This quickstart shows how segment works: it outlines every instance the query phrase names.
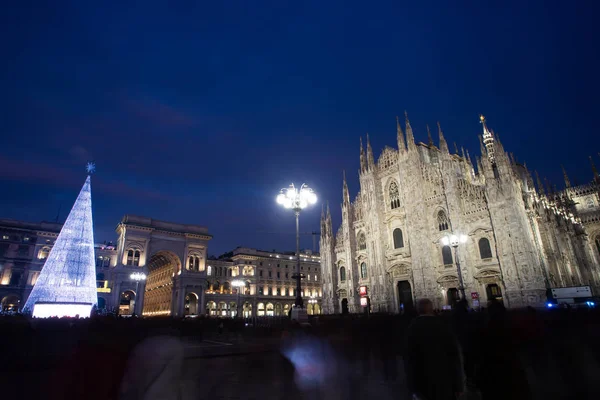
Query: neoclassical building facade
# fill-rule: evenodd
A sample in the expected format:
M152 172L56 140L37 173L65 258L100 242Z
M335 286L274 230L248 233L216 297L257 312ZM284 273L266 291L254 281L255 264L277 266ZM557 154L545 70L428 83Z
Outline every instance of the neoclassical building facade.
M239 247L219 259L207 256L208 243L212 238L205 226L173 223L134 215L125 215L115 229L118 236L116 243L95 244L98 302L98 309L116 310L120 315L167 316L179 317L205 315L231 318L242 314L246 317L287 315L295 300L295 280L291 278L295 269L296 257L294 253L261 250ZM59 223L32 223L10 220L0 220L0 291L1 311L16 311L21 309L33 287L62 227ZM320 314L322 290L319 255L305 250L301 255L302 295L309 314ZM146 279L137 281L131 277L135 273L143 273Z
M459 296L459 269L463 279L467 300L477 299L483 306L487 300L498 299L510 307L545 304L548 288L589 285L596 295L600 289L600 177L592 162L593 182L573 188L565 172L565 189L560 191L534 178L525 165L516 162L481 116L480 156L473 162L468 152L450 149L438 123L439 145L434 144L428 127L428 144L416 143L410 123L406 116L405 134L397 120L397 148L386 147L376 161L367 135L366 151L360 143L360 191L352 202L344 175L342 194L342 221L338 231L334 232L329 208L322 216L320 249L323 277L323 309L324 313L361 312L358 287L367 286L373 311L397 312L420 298L431 298L439 308L455 303ZM454 234L465 239L455 247L443 245L444 238Z

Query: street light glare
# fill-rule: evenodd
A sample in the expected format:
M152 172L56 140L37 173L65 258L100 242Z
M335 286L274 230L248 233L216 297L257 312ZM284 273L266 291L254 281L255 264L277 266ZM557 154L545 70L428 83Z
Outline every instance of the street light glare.
M245 286L245 282L242 280L233 280L231 283L232 286L237 287L243 287Z
M446 236L445 236L441 238L441 241L442 245L447 246L448 246L450 242L449 243L449 238Z
M460 243L466 243L468 239L467 235L461 234L460 237Z

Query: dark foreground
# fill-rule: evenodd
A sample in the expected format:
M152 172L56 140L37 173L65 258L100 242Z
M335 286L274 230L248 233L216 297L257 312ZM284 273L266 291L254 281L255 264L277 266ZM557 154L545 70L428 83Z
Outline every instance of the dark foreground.
M98 317L91 320L32 321L21 317L0 317L1 399L112 399L116 398L247 399L362 399L369 396L385 399L409 399L402 359L405 349L405 334L412 316L374 316L368 319L355 317L322 317L311 321L313 327L301 328L284 319L273 318L256 321L254 326L245 326L243 322L226 320L220 330L218 320L177 321L168 319L141 320ZM447 314L442 317L461 345L469 398L554 399L600 399L600 314L594 310L555 310L545 311L521 310L499 315L484 313Z

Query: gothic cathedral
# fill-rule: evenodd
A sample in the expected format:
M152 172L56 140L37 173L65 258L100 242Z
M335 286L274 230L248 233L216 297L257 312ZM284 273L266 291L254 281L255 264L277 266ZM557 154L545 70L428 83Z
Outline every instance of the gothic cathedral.
M323 312L328 313L361 312L359 286L367 286L373 312L399 312L419 298L428 297L439 309L459 299L462 279L467 300L478 299L483 306L491 299L502 300L507 307L538 306L545 304L548 288L589 285L596 296L600 293L600 178L593 164L594 180L586 185L572 187L565 172L565 189L561 191L542 183L536 173L536 186L526 166L516 162L512 154L506 152L497 136L488 128L482 115L483 133L480 137L481 157L476 160L476 170L468 152L451 153L438 123L439 147L435 147L428 128L429 144L416 143L408 117L405 124L406 138L397 122L397 150L386 146L376 164L368 136L365 150L360 140L360 191L352 203L344 175L341 226L334 235L329 207L322 216L320 245L323 280Z

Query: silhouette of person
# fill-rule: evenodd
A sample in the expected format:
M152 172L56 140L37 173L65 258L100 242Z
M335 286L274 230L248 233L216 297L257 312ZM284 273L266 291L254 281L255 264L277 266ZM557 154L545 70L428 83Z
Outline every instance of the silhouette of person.
M437 400L454 399L464 391L464 375L459 345L456 339L449 328L442 319L434 315L433 303L428 299L420 299L417 304L417 311L419 315L408 328L404 361L408 389L413 397L426 400Z

